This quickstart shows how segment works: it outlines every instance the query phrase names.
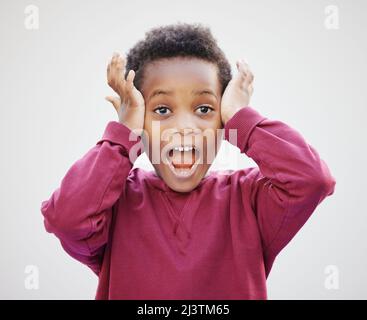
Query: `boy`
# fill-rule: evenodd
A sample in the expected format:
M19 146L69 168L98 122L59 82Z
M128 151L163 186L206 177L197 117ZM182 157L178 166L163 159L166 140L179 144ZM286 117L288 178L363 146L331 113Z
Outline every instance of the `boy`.
M46 230L55 234L68 254L90 267L99 278L96 299L267 299L266 280L276 256L295 235L323 199L334 192L335 180L315 149L307 143L299 133L282 122L268 119L249 106L252 90L253 75L244 61L237 61L237 74L232 78L229 64L208 28L195 24L178 23L153 29L131 49L126 59L115 53L108 67L108 83L119 96L107 98L117 110L119 121L109 121L101 140L69 169L60 186L41 207ZM207 173L222 138L217 132L224 128L224 137L257 163L258 167ZM155 173L132 167L136 156L142 151L136 145L143 146L155 169Z

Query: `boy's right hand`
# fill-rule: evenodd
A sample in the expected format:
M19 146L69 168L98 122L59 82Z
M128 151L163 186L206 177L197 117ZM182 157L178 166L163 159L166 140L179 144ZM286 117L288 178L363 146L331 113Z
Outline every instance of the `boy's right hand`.
M119 122L123 124L138 135L141 135L144 127L145 103L143 96L139 90L137 90L133 83L135 75L134 70L130 70L126 78L124 78L126 62L126 58L121 56L118 52L114 54L107 68L107 76L108 84L118 95L118 97L108 96L105 99L112 103L118 114Z

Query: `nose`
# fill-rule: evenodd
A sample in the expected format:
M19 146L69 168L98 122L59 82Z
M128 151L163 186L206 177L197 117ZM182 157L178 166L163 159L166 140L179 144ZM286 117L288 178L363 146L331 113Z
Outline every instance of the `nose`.
M178 115L175 122L175 128L179 134L180 133L183 136L189 135L196 134L199 132L199 127L198 127L194 116L188 113L185 113Z

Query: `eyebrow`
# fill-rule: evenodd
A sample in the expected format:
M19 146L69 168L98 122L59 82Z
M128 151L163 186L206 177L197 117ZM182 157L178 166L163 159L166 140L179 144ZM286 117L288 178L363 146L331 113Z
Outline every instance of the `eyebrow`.
M156 96L161 95L166 95L170 96L173 95L173 91L171 90L167 90L157 89L153 91L148 98L148 100L149 100ZM217 99L218 99L216 95L212 90L208 89L200 90L195 90L195 89L190 92L194 95L201 95L208 94L213 96Z

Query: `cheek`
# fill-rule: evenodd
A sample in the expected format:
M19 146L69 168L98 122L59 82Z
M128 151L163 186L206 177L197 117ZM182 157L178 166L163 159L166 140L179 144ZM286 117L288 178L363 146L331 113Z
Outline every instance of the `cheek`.
M219 109L217 109L211 113L208 117L204 117L201 121L202 121L202 126L206 127L207 128L214 128L212 129L220 128L221 126L221 117Z
M211 164L214 160L219 149L220 148L221 140L222 139L218 138L217 134L211 134L209 135L205 135L204 139L203 140L203 144L204 160L206 164Z
M221 129L223 128L221 118L218 114L217 112L214 116L209 119L205 119L201 120L200 127L200 129L204 132L209 132L215 134Z
M221 124L222 123L217 121L213 123L211 127L207 127L203 136L203 146L204 156L205 162L211 164L214 160L220 148L223 138L224 133Z
M162 136L162 129L157 126L156 127L152 127L149 125L145 127L145 132L143 141L146 153L147 151L148 153L148 157L152 162L153 158L152 159L154 153L154 159L157 159L157 155L159 158L162 149L161 149L164 144L164 143L161 138Z
M220 112L221 111L217 112L215 120L216 120L216 127L219 128L223 128L222 120Z
M153 124L153 120L154 121L150 115L145 114L144 124L145 142L146 143L150 145L151 145L152 139L156 139L155 135L157 135L157 130L156 128L157 126L155 122Z

